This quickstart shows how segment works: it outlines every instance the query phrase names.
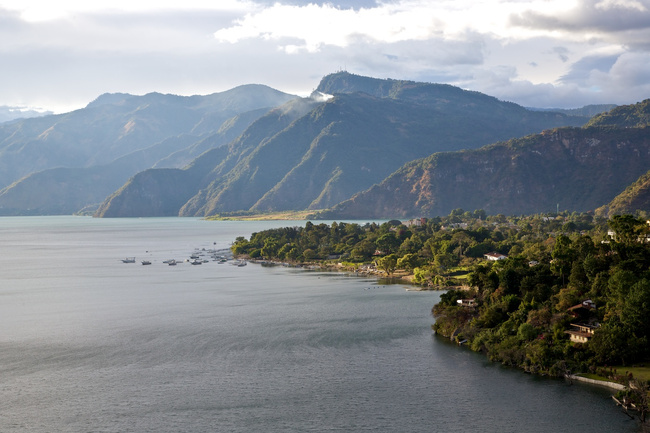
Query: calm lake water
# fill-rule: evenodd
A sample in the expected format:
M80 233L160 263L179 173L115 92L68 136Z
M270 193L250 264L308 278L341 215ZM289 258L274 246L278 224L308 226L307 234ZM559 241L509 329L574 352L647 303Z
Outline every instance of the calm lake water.
M471 432L634 432L639 428L613 405L610 390L535 377L490 363L484 357L432 335L430 311L440 293L406 291L407 286L382 284L374 280L340 274L255 265L239 267L211 262L196 266L185 263L168 267L163 260L188 258L195 249L227 248L236 237L272 227L305 224L301 222L218 222L173 218L131 219L96 219L81 217L0 218L0 432ZM136 256L136 264L123 264L120 258ZM150 267L139 264L144 259L152 261Z

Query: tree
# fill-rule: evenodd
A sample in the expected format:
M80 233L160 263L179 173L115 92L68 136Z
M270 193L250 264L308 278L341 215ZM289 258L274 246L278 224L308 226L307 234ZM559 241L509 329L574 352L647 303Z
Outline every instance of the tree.
M487 213L482 209L478 209L473 212L474 217L481 220L486 220L487 216Z
M399 247L401 243L397 236L393 232L389 232L380 236L375 242L376 245L379 250L386 254L390 254L396 251Z
M421 237L417 234L413 234L413 235L405 239L402 243L399 248L399 252L402 254L416 253L422 249L423 243Z
M450 253L440 253L435 255L433 264L438 273L443 273L450 268L458 264L459 259L454 255Z
M405 255L397 260L397 267L401 269L412 270L420 265L421 260L417 254L410 253Z
M261 250L261 255L268 259L272 259L277 257L277 253L279 248L278 243L275 238L268 238L264 241L264 245Z
M556 240L552 254L552 264L551 269L562 278L563 286L565 281L565 277L569 274L572 266L573 258L573 251L571 248L571 239L565 235L559 235Z
M397 265L397 254L391 254L386 256L379 258L375 261L377 268L383 270L386 274L390 276L395 270Z
M639 237L647 232L647 226L645 222L630 215L614 215L608 222L609 227L615 232L615 242L629 245L638 242Z
M363 261L371 258L375 250L375 246L373 242L372 242L365 239L356 244L356 245L351 251L351 256L354 260Z

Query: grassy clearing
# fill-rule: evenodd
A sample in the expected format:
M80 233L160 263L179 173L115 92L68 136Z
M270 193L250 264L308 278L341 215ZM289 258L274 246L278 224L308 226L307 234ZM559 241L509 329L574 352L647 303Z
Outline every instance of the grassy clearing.
M628 381L625 378L630 372L635 380L636 379L643 381L650 381L650 367L642 366L612 366L611 369L616 372L615 375L621 378L620 380L624 383ZM591 379L603 381L612 381L612 379L593 373L582 373L578 375L580 376Z
M643 380L647 381L650 380L650 367L642 366L617 366L613 368L615 368L619 374L624 374L627 372L631 373L635 379Z
M590 379L602 381L610 381L610 379L608 379L602 376L596 374L590 373L581 373L577 375L579 376Z
M283 220L306 220L311 218L311 216L317 211L309 210L304 210L302 211L287 211L279 212L257 213L242 212L238 213L234 212L214 215L215 216L206 217L206 220L225 221L260 221Z

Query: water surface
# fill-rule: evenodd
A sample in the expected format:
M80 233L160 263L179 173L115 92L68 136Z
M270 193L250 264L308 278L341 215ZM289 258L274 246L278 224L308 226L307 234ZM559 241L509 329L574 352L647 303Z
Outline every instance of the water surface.
M0 431L57 432L457 432L633 432L638 427L614 407L608 390L531 376L487 362L484 357L432 336L430 311L439 293L406 291L406 286L379 284L376 280L340 274L253 265L239 267L211 262L196 266L184 262L174 267L162 263L169 258L182 260L198 249L227 248L236 237L275 226L300 225L305 222L219 222L174 218L130 219L97 219L78 217L0 218ZM122 264L121 257L136 256L137 264ZM153 262L150 266L139 265L144 258Z

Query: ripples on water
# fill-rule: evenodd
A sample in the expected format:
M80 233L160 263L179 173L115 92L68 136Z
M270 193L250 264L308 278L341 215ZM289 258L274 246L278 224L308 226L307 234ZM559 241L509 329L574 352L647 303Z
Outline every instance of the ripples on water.
M0 218L2 280L0 291L0 431L59 432L357 432L633 432L637 427L612 405L609 391L526 375L487 362L485 358L432 336L430 311L439 294L406 291L404 286L379 284L373 280L343 275L252 265L242 268L221 264L165 266L163 260L188 256L195 248L226 248L235 237L286 223L219 223L189 219L97 220L86 218ZM120 258L133 255L152 260L151 266L121 264Z

